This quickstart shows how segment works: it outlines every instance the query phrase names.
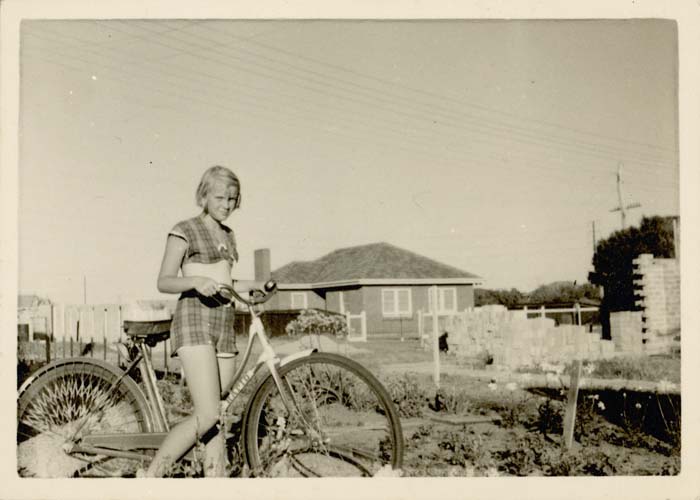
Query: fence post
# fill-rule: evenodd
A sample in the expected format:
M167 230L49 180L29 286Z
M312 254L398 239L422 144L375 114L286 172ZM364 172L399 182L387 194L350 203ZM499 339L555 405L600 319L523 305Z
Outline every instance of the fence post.
M107 319L108 311L107 307L103 307L103 327L102 331L103 337L103 359L106 360L107 358L107 344L106 340L107 334Z
M361 317L362 327L362 334L365 341L367 341L367 323L366 312L364 309L361 314L362 318Z
M567 406L564 420L563 439L563 443L567 450L571 449L573 442L574 427L576 418L576 411L582 365L582 361L580 358L576 363L573 373L570 378L570 384L568 395Z
M543 304L540 309L540 317L545 318L546 316L545 311L545 307Z
M439 345L439 334L438 321L437 308L436 306L432 312L433 334L433 353L434 369L433 378L437 389L439 389L440 379L440 368ZM434 306L437 304L437 286L432 286L431 292Z
M421 310L419 310L418 313L418 336L421 349L422 348L424 347L423 330L423 314Z
M46 362L47 364L51 362L51 338L47 333L46 338Z
M577 302L575 303L575 307L577 318L577 323L580 327L582 323L581 310L580 304Z

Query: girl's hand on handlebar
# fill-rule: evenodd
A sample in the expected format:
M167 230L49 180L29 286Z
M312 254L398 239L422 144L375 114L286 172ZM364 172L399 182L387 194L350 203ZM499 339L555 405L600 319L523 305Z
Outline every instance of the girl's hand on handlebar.
M197 277L195 283L194 287L198 293L204 296L208 297L212 296L216 294L219 288L219 284L214 280L210 278L204 277Z

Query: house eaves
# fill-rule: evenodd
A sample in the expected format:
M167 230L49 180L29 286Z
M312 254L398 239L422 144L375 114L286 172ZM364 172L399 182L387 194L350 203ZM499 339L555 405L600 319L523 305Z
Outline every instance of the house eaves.
M434 285L483 285L483 280L479 278L473 278L462 277L458 278L405 278L383 279L361 279L314 283L278 283L277 286L279 290L296 290L323 289L344 288L356 286L390 286L425 285L429 286Z

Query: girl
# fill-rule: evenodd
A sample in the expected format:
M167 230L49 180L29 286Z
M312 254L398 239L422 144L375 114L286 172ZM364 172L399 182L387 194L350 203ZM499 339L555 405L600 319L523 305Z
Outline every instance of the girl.
M231 269L238 257L233 231L223 223L241 203L240 181L230 169L220 166L214 166L205 171L196 192L196 202L203 210L199 216L177 223L169 233L157 283L158 290L165 293L180 293L171 327L172 354L179 356L194 405L194 413L174 427L164 441L146 472L139 474L149 477L161 477L171 463L178 459L200 438L207 442L205 446L204 472L206 476L223 476L225 463L225 446L221 436L202 436L218 422L220 396L222 388L228 385L233 375L235 366L234 308L216 301L217 286L221 283L232 285Z

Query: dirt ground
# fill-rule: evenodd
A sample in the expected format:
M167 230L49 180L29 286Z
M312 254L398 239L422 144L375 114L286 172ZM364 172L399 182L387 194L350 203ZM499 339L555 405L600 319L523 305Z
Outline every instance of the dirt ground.
M661 422L652 418L663 397L667 399L662 423L680 424L680 401L649 390L659 381L641 381L638 387L621 387L600 391L591 386L583 387L580 395L573 445L569 451L562 444L562 416L564 412L565 390L568 380L565 376L555 379L542 373L516 373L469 365L448 354L441 354L439 385L435 385L432 353L413 340L404 341L386 340L355 343L328 337L313 336L298 338L275 338L272 343L280 356L311 348L341 354L357 360L377 376L388 390L400 412L406 446L403 472L404 476L514 476L533 475L556 476L583 475L672 475L680 472L680 441L648 432L648 425ZM177 398L172 414L179 413L187 398L180 394L184 388L176 382L171 390ZM177 374L177 361L170 362L170 371ZM678 408L678 415L670 414L668 408L675 409L674 400Z

